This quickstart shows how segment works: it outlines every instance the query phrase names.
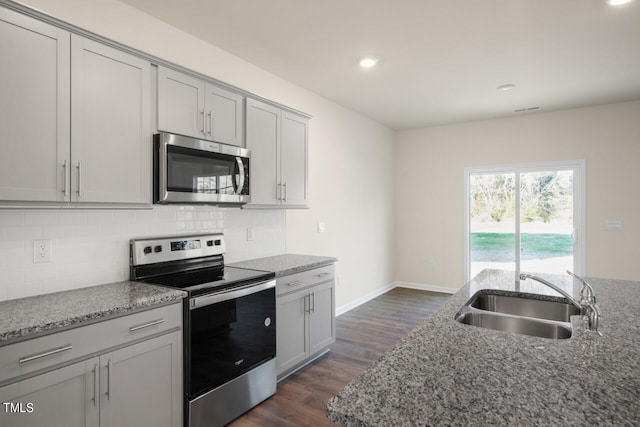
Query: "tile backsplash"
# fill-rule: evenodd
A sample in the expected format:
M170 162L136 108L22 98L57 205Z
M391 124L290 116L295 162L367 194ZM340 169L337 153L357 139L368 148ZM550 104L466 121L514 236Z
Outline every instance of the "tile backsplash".
M178 206L155 206L147 210L65 210L0 210L0 300L12 299L118 281L127 280L129 275L129 239L134 238L205 232L224 232L226 241L225 263L286 253L286 216L284 210L244 210L233 208ZM34 263L33 240L52 240L51 263ZM253 228L253 241L247 241L247 228Z

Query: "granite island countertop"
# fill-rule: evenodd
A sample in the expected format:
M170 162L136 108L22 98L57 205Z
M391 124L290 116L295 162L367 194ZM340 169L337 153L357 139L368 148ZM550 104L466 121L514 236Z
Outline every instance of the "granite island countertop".
M605 336L596 337L584 328L579 316L572 317L572 338L554 340L491 330L457 323L453 317L480 288L548 295L539 299L561 300L553 290L530 280L522 282L519 290L515 289L514 274L495 270L485 270L449 299L437 310L328 402L327 409L328 418L345 426L493 425L510 426L516 425L565 426L600 425L638 425L640 409L640 282L588 278L595 292L601 313L600 330ZM542 275L577 297L581 286L568 276Z
M138 282L124 281L119 282L5 301L0 302L0 346L75 327L123 314L166 304L185 298L186 293L182 291Z
M235 267L274 272L276 277L280 277L323 266L337 262L337 258L320 256L293 254L284 254L280 255L255 259L227 264L232 267Z

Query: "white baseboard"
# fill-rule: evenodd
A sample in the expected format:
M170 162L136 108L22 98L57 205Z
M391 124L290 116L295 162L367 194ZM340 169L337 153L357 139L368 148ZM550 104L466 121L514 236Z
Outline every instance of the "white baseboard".
M388 285L370 292L346 304L336 308L336 316L339 316L383 294L396 287L396 283L395 282Z
M405 288L436 292L441 293L454 294L458 290L447 287L443 287L425 284L406 282L395 282L388 285L370 292L348 303L336 308L336 316L339 316L383 294L397 287L401 287Z
M451 288L426 284L407 282L395 282L396 287L400 287L412 289L422 290L436 292L441 293L452 294L457 293L458 289Z

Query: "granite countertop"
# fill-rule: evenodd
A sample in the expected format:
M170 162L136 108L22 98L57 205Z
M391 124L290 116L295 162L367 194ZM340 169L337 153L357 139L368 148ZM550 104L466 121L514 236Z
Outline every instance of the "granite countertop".
M572 318L572 338L555 340L515 334L460 324L453 318L474 293L483 288L558 296L550 289L530 280L522 282L519 290L515 290L514 273L486 269L454 295L328 403L327 412L329 419L347 426L490 425L564 425L637 425L640 409L640 282L588 278L594 289L601 312L600 329L604 336L598 337L586 330L578 315ZM543 275L547 279L569 291L575 296L579 295L580 285L568 276ZM552 296L539 296L540 299L560 300Z
M78 326L83 323L106 319L112 316L168 303L186 297L185 292L164 287L129 281L120 282L5 301L0 302L0 346L41 335Z
M229 266L274 272L276 277L280 277L307 270L335 263L338 259L331 257L318 256L295 254L286 254L282 255L268 257L244 261L228 264Z

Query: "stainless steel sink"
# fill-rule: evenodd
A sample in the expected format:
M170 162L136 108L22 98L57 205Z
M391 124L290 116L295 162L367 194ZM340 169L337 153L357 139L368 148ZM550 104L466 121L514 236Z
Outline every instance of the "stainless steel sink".
M462 313L456 320L461 323L469 325L481 327L489 329L553 339L566 339L571 337L572 333L570 325L564 325L558 322L545 322L530 318L504 315L488 312L480 312L475 311Z
M572 304L560 302L548 301L521 297L492 294L478 294L468 303L471 307L482 310L541 319L569 322L571 316L580 314L580 310Z
M553 339L566 339L571 337L572 331L570 320L570 316L581 314L579 308L572 304L563 302L549 301L526 297L521 294L505 295L504 291L483 290L475 294L471 298L456 315L455 320L463 324L507 332Z

